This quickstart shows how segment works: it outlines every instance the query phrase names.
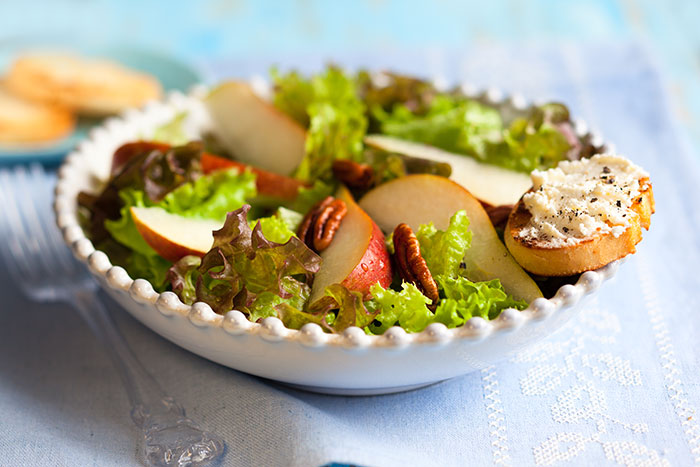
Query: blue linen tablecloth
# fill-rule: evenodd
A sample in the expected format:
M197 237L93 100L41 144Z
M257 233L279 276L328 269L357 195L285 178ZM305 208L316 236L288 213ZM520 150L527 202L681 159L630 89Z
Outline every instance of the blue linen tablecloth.
M608 465L700 465L700 315L698 267L700 263L700 170L670 114L661 74L644 49L631 43L581 47L559 46L514 49L495 46L468 51L423 50L401 51L386 55L367 53L337 59L347 65L383 66L444 79L447 83L465 79L479 86L494 85L535 98L562 100L616 144L617 149L650 171L658 208L638 253L621 267L616 278L564 329L511 360L425 389L391 396L353 398L314 395L242 374L196 357L152 333L108 302L132 346L159 381L205 426L225 436L229 445L223 465L280 465L311 466L334 462L379 466L428 465L556 465L566 463ZM0 281L0 465L140 465L138 433L130 421L128 403L115 371L77 315L62 305L39 307L20 297L1 270ZM265 72L269 62L231 62L205 63L212 78ZM297 56L280 63L313 70L323 62L318 56Z

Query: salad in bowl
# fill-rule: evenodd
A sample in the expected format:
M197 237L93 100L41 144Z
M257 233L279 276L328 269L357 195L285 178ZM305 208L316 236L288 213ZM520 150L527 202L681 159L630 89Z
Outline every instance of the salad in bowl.
M105 170L100 176L78 166L95 148L87 144L68 159L57 186L57 214L68 241L99 277L136 317L172 340L207 357L254 374L315 387L377 392L429 383L479 367L545 334L531 331L477 348L473 345L493 330L509 328L570 304L614 270L615 261L634 251L654 207L648 175L625 158L610 154L588 134L577 131L566 107L558 103L526 106L463 94L459 89L441 91L425 80L391 73L348 72L330 67L312 77L272 71L271 85L233 81L132 114L106 125L106 134L92 135ZM299 354L298 342L308 349L338 344L344 349L402 347L412 344L462 345L459 336L467 336L474 350L428 371L399 371L395 378L377 375L397 358L362 356L336 352ZM315 372L273 369L250 356L252 342L227 344L222 337L193 336L139 310L133 302L167 318L182 312L201 329L212 323L234 336L260 334L266 342L293 341L295 348L261 350L297 360L295 365L319 364ZM409 367L438 356L405 357ZM227 351L245 347L249 358L227 355ZM364 360L365 377L355 377ZM574 218L586 220L580 229Z

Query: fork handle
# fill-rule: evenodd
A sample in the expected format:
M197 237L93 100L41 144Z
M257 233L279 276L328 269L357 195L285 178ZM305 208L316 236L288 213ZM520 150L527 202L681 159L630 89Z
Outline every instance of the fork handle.
M131 417L135 424L142 429L145 440L145 455L148 462L154 466L185 465L201 465L218 457L224 452L224 442L216 435L201 429L198 424L186 417L183 407L171 397L166 395L155 380L138 360L118 330L109 313L94 291L82 289L73 292L72 301L109 355L123 382L131 405Z

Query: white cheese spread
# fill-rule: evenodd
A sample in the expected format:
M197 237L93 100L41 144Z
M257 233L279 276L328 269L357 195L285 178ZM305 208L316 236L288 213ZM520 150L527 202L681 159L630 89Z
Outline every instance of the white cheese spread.
M598 235L610 233L616 237L620 236L629 225L630 218L636 215L630 208L635 200L640 194L640 180L648 177L647 173L624 157L610 154L600 154L587 159L575 161L563 161L555 168L543 171L535 170L531 174L534 189L523 196L523 203L532 216L528 226L521 230L520 237L526 240L533 240L547 242L554 247L574 245L585 239Z

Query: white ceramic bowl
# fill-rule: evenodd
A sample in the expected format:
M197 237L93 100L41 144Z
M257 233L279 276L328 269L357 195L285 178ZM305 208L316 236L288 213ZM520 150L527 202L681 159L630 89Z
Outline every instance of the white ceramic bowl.
M95 191L99 181L107 178L113 152L122 143L145 137L158 125L184 109L192 112L187 131L193 136L207 128L207 119L200 100L204 89L194 89L190 96L174 93L163 103L153 102L140 111L131 111L118 118L110 119L68 156L58 173L55 203L57 222L76 257L85 263L105 290L139 321L169 340L203 357L241 371L319 392L357 395L391 393L424 386L483 368L513 354L556 331L581 309L581 302L617 271L619 261L598 270L584 273L576 284L562 286L552 299L537 298L525 311L506 310L493 322L474 317L460 328L448 329L443 324L431 324L422 333L409 334L399 327L390 328L383 336L368 336L359 328L350 328L339 334L325 334L317 324L307 324L300 330L287 329L278 318L267 318L260 323L252 323L239 311L231 311L223 316L215 313L204 302L185 306L173 292L156 293L150 283L142 279L132 279L120 266L113 266L105 253L97 251L78 224L76 198L80 190ZM522 97L502 99L499 92L489 91L480 97L513 109L523 108ZM581 134L587 130L579 123L576 130Z

